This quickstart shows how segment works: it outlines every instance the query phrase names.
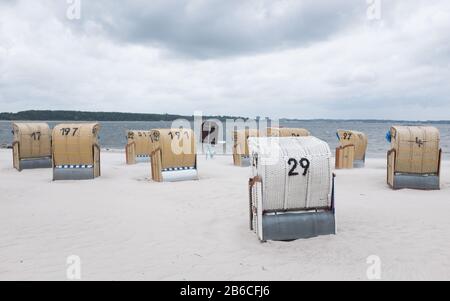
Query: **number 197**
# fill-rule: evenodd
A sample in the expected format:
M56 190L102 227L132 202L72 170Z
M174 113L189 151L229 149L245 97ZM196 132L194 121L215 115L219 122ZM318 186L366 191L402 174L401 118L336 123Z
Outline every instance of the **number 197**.
M67 136L72 135L70 136L75 136L77 132L80 129L78 128L61 128L60 131L61 131L61 135L63 136Z

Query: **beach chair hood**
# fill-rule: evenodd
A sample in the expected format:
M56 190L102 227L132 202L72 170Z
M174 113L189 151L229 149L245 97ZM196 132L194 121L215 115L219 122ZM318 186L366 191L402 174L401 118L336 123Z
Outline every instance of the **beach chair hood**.
M52 137L50 127L45 123L13 123L13 136L14 140L12 144L13 154L13 166L18 170L40 168L51 168L51 153Z
M143 156L147 155L147 157L150 153L151 143L150 137L151 133L151 131L141 130L130 130L127 134L127 143L130 144L135 143L135 152L136 156Z
M440 189L440 172L442 152L440 148L440 134L437 128L429 126L393 126L390 130L391 149L388 153L387 158L387 182L392 188L397 189L407 188L411 189L434 190Z
M94 164L93 147L94 145L98 145L98 134L100 129L100 125L96 123L91 123L89 124L61 124L56 126L53 130L53 158L55 165L90 165Z
M310 132L308 130L301 128L267 128L267 136L278 137L301 137L310 136Z
M150 139L151 141L151 156L152 176L153 180L161 182L164 181L176 181L196 179L198 178L197 171L197 163L196 142L194 132L190 129L156 129L151 131Z
M348 130L338 130L337 133L338 139L341 147L345 147L349 145L353 145L355 149L354 160L361 161L365 161L368 144L368 139L367 135L363 133L358 131Z
M54 180L78 180L91 179L100 176L100 152L99 139L98 135L100 130L100 125L97 123L86 123L82 124L61 124L56 126L53 130L53 146L52 150L53 156L53 175Z
M34 158L47 157L51 156L51 142L52 140L51 131L47 123L14 123L13 128L14 142L20 143L20 158L25 159L30 158Z
M396 172L419 174L428 174L437 173L439 168L440 152L440 134L437 128L429 126L393 126L391 129L391 146L396 152Z

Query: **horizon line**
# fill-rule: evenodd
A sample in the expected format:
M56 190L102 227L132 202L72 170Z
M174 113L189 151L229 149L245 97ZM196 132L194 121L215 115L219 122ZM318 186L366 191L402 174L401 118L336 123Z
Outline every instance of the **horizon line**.
M307 119L299 118L285 117L277 118L263 117L259 116L253 117L237 116L226 114L222 115L216 114L206 114L200 116L209 117L227 117L249 119L257 120L260 119L267 119L272 120L276 119L286 121L354 121L387 122L413 122L436 123L450 123L450 119L421 120L395 119L364 118L311 118ZM43 110L25 110L14 112L0 112L0 115L11 114L16 115L21 113L34 112L66 112L96 114L106 113L107 114L120 114L143 115L158 115L165 116L163 115L186 117L192 117L199 116L194 114L168 113L143 113L131 112L109 111L93 111L71 110L51 110L45 109ZM7 121L11 119L0 119L0 121ZM57 121L57 119L50 119L47 121ZM98 120L101 121L115 121L113 120ZM129 121L134 121L132 120L126 120Z

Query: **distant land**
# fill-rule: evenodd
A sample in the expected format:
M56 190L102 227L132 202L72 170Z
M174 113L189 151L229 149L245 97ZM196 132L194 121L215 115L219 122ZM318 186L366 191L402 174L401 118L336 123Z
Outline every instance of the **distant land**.
M138 121L142 122L149 121L173 121L179 119L184 119L192 121L194 119L193 115L162 114L146 113L102 112L76 111L50 110L30 110L14 113L6 112L0 113L0 120L7 121L17 121L21 120L34 121ZM376 123L417 123L440 124L450 124L450 120L434 120L430 121L424 120L393 120L371 119L299 119L281 118L280 121L285 123L294 122L329 121L346 121L353 122ZM203 116L204 119L217 119L223 121L229 119L249 119L248 117L232 116Z
M68 111L33 110L23 111L15 113L7 113L9 112L0 113L0 120L17 121L17 120L38 121L139 121L143 122L148 121L173 121L179 119L193 120L194 116L167 114L157 114L135 113L107 112ZM216 119L221 120L242 118L243 120L248 118L229 116L204 116L205 119Z
M374 123L393 123L391 124L400 123L405 123L418 124L422 123L427 124L450 124L450 120L404 120L382 119L292 119L282 118L281 117L280 122L290 123L288 122L305 122L309 121L324 122L334 122L332 121L341 122L353 122Z

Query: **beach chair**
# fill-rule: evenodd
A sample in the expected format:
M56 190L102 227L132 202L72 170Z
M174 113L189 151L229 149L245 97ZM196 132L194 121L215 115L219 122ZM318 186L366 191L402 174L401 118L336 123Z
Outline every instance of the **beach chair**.
M246 167L250 166L250 158L248 146L248 139L251 137L260 137L260 132L256 129L247 129L243 130L239 130L233 131L233 162L235 166Z
M59 124L53 130L53 145L52 149L53 159L53 180L78 180L93 179L101 175L100 160L100 150L98 134L100 129L100 125L96 123L86 123L82 124Z
M13 167L19 171L24 169L47 168L52 168L52 158L51 151L52 137L50 127L45 123L13 123L13 134L14 140L12 145L13 155Z
M127 143L125 151L126 155L126 164L130 165L138 163L148 163L150 160L150 151L151 141L150 139L151 131L139 130L141 131L133 131L129 130L127 134Z
M207 158L213 159L216 152L216 146L220 144L220 135L219 131L221 130L219 125L216 121L208 120L202 123L202 131L201 140L202 144L203 152L206 156L206 160Z
M301 128L274 128L271 127L267 128L267 136L272 137L301 137L310 136L310 132L308 130Z
M336 150L336 163L335 165L336 169L355 168L363 168L365 165L366 153L368 144L368 140L367 135L361 132L350 130L338 130L337 135L339 142L339 146Z
M170 182L190 180L198 180L197 163L197 158L195 137L193 131L189 129L156 129L151 131L150 141L151 139L151 164L152 180L159 182Z
M335 165L335 169L352 169L354 168L355 160L354 161L355 155L355 146L353 145L348 145L344 146L340 146L336 148Z
M249 146L251 155L253 176L249 181L249 207L250 229L255 231L260 241L275 240L282 241L313 237L323 235L336 234L334 191L334 176L331 171L331 152L327 143L314 137L293 137L285 138L271 137L263 138L249 138Z
M440 134L437 128L429 126L393 126L388 133L387 137L391 144L391 149L387 155L387 183L394 189L400 189L404 188L428 190L436 190L440 189L440 172L442 152L440 145Z

